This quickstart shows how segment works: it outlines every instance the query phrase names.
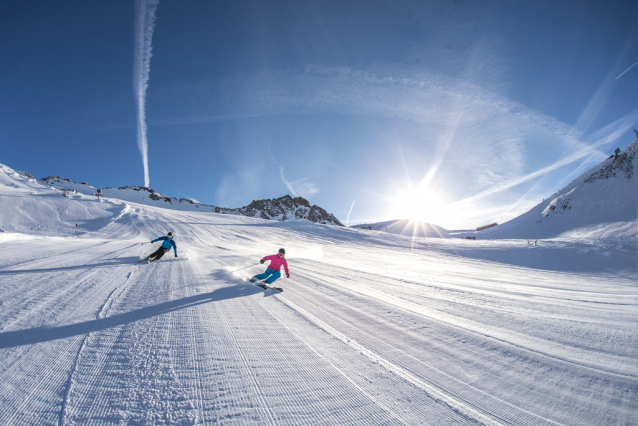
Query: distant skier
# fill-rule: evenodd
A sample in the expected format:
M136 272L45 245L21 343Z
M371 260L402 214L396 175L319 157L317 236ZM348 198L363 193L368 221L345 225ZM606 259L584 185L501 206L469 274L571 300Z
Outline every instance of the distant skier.
M266 256L259 261L262 265L266 260L271 262L269 266L264 273L255 276L249 281L254 282L262 280L267 284L271 284L275 281L280 278L281 275L280 270L282 265L285 270L287 278L290 278L287 262L285 258L285 251L282 247L276 255Z
M99 200L102 194L102 189L98 189L97 192L97 197Z
M176 244L173 238L172 232L168 232L167 236L163 236L151 241L153 243L162 240L163 242L161 246L153 253L145 258L138 261L140 262L148 260L148 263L151 263L160 259L166 253L170 251L171 247L174 249L175 257L178 257L176 250Z

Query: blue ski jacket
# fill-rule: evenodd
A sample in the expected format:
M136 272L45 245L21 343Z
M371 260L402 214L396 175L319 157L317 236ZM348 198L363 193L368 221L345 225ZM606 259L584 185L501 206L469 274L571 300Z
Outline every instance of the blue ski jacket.
M171 249L171 246L174 250L175 255L177 255L176 248L176 244L174 240L169 238L165 236L162 236L152 241L152 242L156 242L162 240L163 240L162 247L169 250Z

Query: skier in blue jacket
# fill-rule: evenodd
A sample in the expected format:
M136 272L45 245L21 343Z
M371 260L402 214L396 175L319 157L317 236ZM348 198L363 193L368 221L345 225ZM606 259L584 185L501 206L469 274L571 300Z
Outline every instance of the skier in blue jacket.
M176 250L176 244L173 238L172 232L168 232L167 236L163 236L151 241L153 243L162 240L163 242L161 246L155 252L148 256L144 259L139 260L140 262L148 260L148 264L158 260L166 253L170 251L171 247L174 249L175 257L178 257Z

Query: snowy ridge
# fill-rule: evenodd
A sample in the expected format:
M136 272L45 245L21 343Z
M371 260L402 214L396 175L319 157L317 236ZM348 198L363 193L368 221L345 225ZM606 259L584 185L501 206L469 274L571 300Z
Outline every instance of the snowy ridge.
M351 225L350 228L357 229L381 231L404 236L413 237L444 238L448 236L449 232L445 229L439 226L423 222L407 220L392 220L388 221L368 224Z
M105 227L120 214L126 207L125 203L116 200L106 199L99 200L95 197L88 196L81 193L61 190L40 184L37 180L24 172L17 172L10 168L0 164L0 202L2 206L0 210L0 232L28 234L35 235L75 236L77 223L77 235L82 235Z
M171 209L190 211L211 211L216 213L247 216L269 220L286 221L303 219L315 223L342 226L344 225L333 215L316 205L311 206L309 202L301 197L294 198L288 195L275 199L269 199L253 201L247 206L236 208L229 208L199 203L189 199L183 198L169 197L161 194L150 188L139 186L125 186L117 188L106 187L103 191L102 196L108 198L135 202L141 204L158 206ZM97 193L97 189L85 182L78 183L59 176L51 176L40 180L40 183L59 189L70 195L76 194L91 195Z
M588 235L592 238L618 238L629 243L636 244L636 226L638 214L638 178L635 171L638 166L638 138L621 151L617 156L613 155L600 164L585 172L569 184L526 213L499 226L479 232L480 238L518 238L531 239L576 236L582 237Z

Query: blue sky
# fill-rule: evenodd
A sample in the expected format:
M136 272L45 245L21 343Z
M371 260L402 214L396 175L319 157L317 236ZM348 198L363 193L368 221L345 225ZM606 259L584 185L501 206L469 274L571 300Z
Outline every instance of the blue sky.
M166 195L193 198L204 203L236 208L257 199L280 197L287 193L306 197L345 222L354 199L349 224L415 217L451 229L475 227L493 221L503 222L524 212L633 139L632 129L638 126L638 65L616 78L638 60L638 3L634 1L289 1L159 1L156 10L145 104L150 187ZM87 2L83 1L41 2L0 2L0 163L39 176L59 175L98 186L144 185L144 168L138 144L138 122L133 82L136 11L134 1Z

